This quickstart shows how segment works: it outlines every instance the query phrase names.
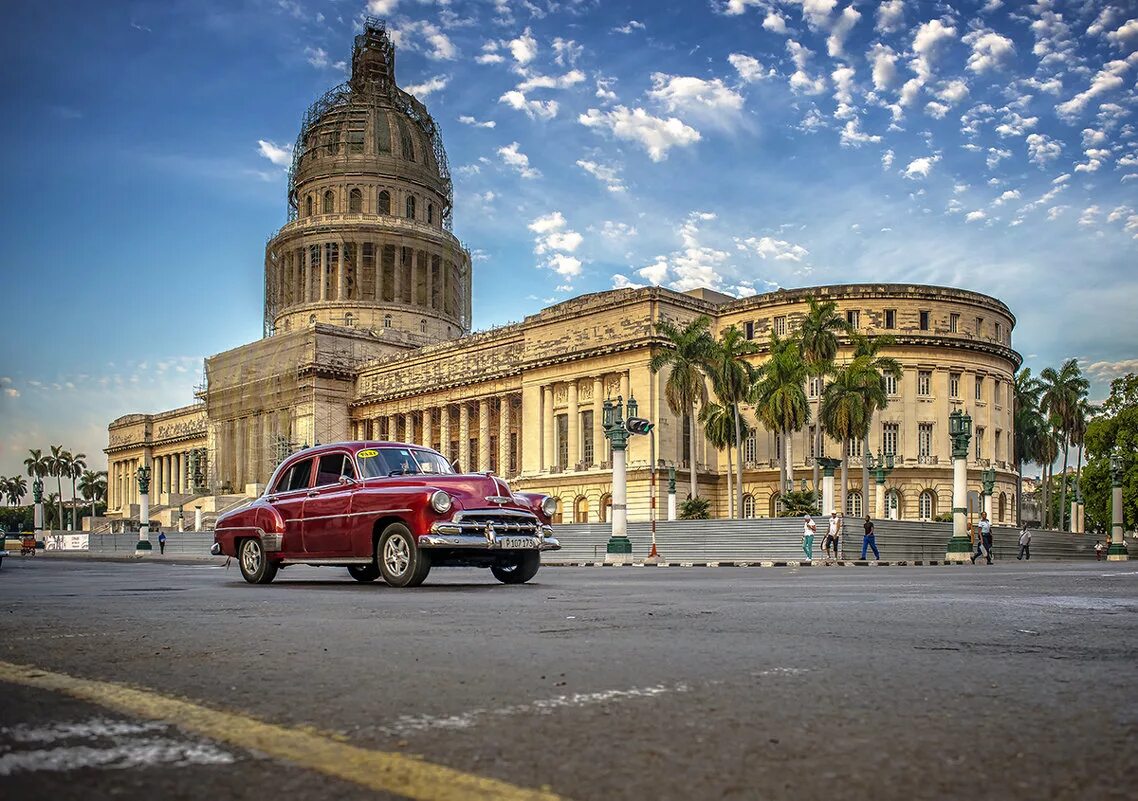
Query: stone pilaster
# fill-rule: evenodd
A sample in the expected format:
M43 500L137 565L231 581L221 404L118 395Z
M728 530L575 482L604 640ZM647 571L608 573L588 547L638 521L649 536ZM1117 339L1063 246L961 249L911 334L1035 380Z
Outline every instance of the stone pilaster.
M470 446L470 411L469 402L464 401L460 404L459 435L459 457L460 469L464 472L472 472Z
M478 471L490 471L490 406L488 398L484 398L479 401L478 410Z

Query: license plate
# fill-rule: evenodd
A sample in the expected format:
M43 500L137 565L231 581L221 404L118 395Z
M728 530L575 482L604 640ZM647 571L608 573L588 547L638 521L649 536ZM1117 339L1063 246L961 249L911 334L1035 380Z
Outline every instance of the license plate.
M538 547L536 538L524 537L500 537L496 540L498 548L503 549L535 549Z

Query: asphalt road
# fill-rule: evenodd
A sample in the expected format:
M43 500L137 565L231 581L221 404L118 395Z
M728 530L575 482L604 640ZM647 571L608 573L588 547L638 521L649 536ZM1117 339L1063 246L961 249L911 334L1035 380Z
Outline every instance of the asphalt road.
M135 687L320 737L332 749L356 746L385 754L407 754L472 775L575 799L729 799L1136 798L1138 786L1138 565L1123 563L1001 563L996 566L766 569L545 568L530 585L506 588L479 570L437 570L415 591L356 584L339 569L289 568L271 586L248 586L233 567L15 558L0 569L0 661ZM334 756L313 767L241 737L208 737L179 718L128 714L60 692L0 681L0 784L5 799L294 798L401 798L330 774ZM436 797L428 774L419 797Z

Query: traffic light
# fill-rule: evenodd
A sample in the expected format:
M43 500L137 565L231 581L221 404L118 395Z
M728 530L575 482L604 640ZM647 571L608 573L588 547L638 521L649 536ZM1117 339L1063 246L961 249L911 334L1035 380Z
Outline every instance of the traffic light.
M636 434L647 435L654 427L654 423L645 418L631 417L626 420L626 425L627 429L630 434Z

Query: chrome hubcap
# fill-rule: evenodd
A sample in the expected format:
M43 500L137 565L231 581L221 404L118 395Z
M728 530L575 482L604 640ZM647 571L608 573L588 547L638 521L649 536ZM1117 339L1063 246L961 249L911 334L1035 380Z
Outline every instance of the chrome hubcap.
M254 576L260 569L262 559L259 544L255 541L250 540L244 543L242 550L242 565L247 573Z
M399 535L394 535L385 542L383 557L385 565L390 573L397 576L402 575L408 568L410 561L410 549L409 544L405 538Z

